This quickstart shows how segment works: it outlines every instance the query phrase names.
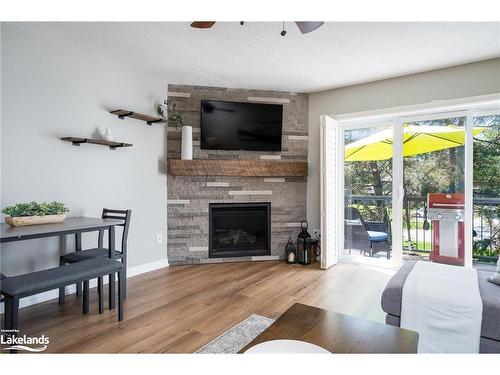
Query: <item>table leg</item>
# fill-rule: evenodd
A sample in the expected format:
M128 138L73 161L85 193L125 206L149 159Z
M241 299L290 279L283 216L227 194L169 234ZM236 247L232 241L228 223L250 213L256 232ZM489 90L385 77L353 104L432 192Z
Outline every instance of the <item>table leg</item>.
M65 238L67 238L63 235L61 236L60 237L60 266L63 266L64 264L62 261L62 255L65 254L66 247L65 244ZM59 304L64 304L65 302L65 287L61 287L60 289L59 287Z
M82 249L82 234L80 233L75 233L75 251L81 251ZM76 292L77 296L81 296L82 294L82 283L76 283Z
M115 226L110 226L108 230L108 245L109 255L110 260L115 258ZM115 274L113 273L109 275L109 308L110 310L115 308Z

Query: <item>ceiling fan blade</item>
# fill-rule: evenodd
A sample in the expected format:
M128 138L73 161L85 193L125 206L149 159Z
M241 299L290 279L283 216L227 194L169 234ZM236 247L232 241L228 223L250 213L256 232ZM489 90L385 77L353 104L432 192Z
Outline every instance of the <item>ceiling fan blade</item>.
M302 34L305 34L313 31L317 29L322 26L325 23L321 21L320 22L306 21L295 21L296 24L300 30Z
M195 28L204 29L210 28L217 22L213 21L195 21L191 23L191 27Z

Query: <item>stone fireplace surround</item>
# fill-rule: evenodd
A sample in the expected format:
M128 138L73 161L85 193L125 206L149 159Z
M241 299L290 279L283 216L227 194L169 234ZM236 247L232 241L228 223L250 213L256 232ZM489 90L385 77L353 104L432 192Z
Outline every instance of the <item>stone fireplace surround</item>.
M266 178L262 177L174 176L168 174L167 179L167 226L167 250L169 265L182 264L213 263L232 261L248 261L278 259L283 259L285 246L289 237L295 239L300 229L300 221L306 219L306 177ZM179 85L168 85L168 98L176 103L177 109L183 112L186 125L193 126L193 159L237 159L307 161L308 145L308 95L295 93ZM250 102L263 102L283 104L283 121L282 152L200 150L200 108L201 100L220 100ZM269 202L271 206L271 255L263 256L228 257L209 257L209 203L248 203L250 202ZM167 128L167 159L180 159L181 130L169 124Z

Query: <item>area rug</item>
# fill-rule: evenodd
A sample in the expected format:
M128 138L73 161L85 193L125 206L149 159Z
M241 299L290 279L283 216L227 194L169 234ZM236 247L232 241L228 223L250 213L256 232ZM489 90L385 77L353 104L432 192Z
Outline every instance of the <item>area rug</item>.
M275 320L255 314L253 314L234 326L222 334L200 349L195 352L195 354L236 354L256 337L271 325Z

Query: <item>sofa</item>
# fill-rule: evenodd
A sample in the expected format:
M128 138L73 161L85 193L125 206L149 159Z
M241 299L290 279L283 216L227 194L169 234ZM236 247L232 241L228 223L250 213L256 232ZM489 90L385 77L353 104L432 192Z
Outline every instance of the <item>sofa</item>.
M500 353L500 286L488 282L487 279L492 273L478 270L478 280L480 293L483 304L482 323L480 345L480 353ZM386 313L386 324L399 327L400 325L401 308L403 288L407 277L415 265L416 261L407 261L389 281L382 295L381 303L383 311Z

